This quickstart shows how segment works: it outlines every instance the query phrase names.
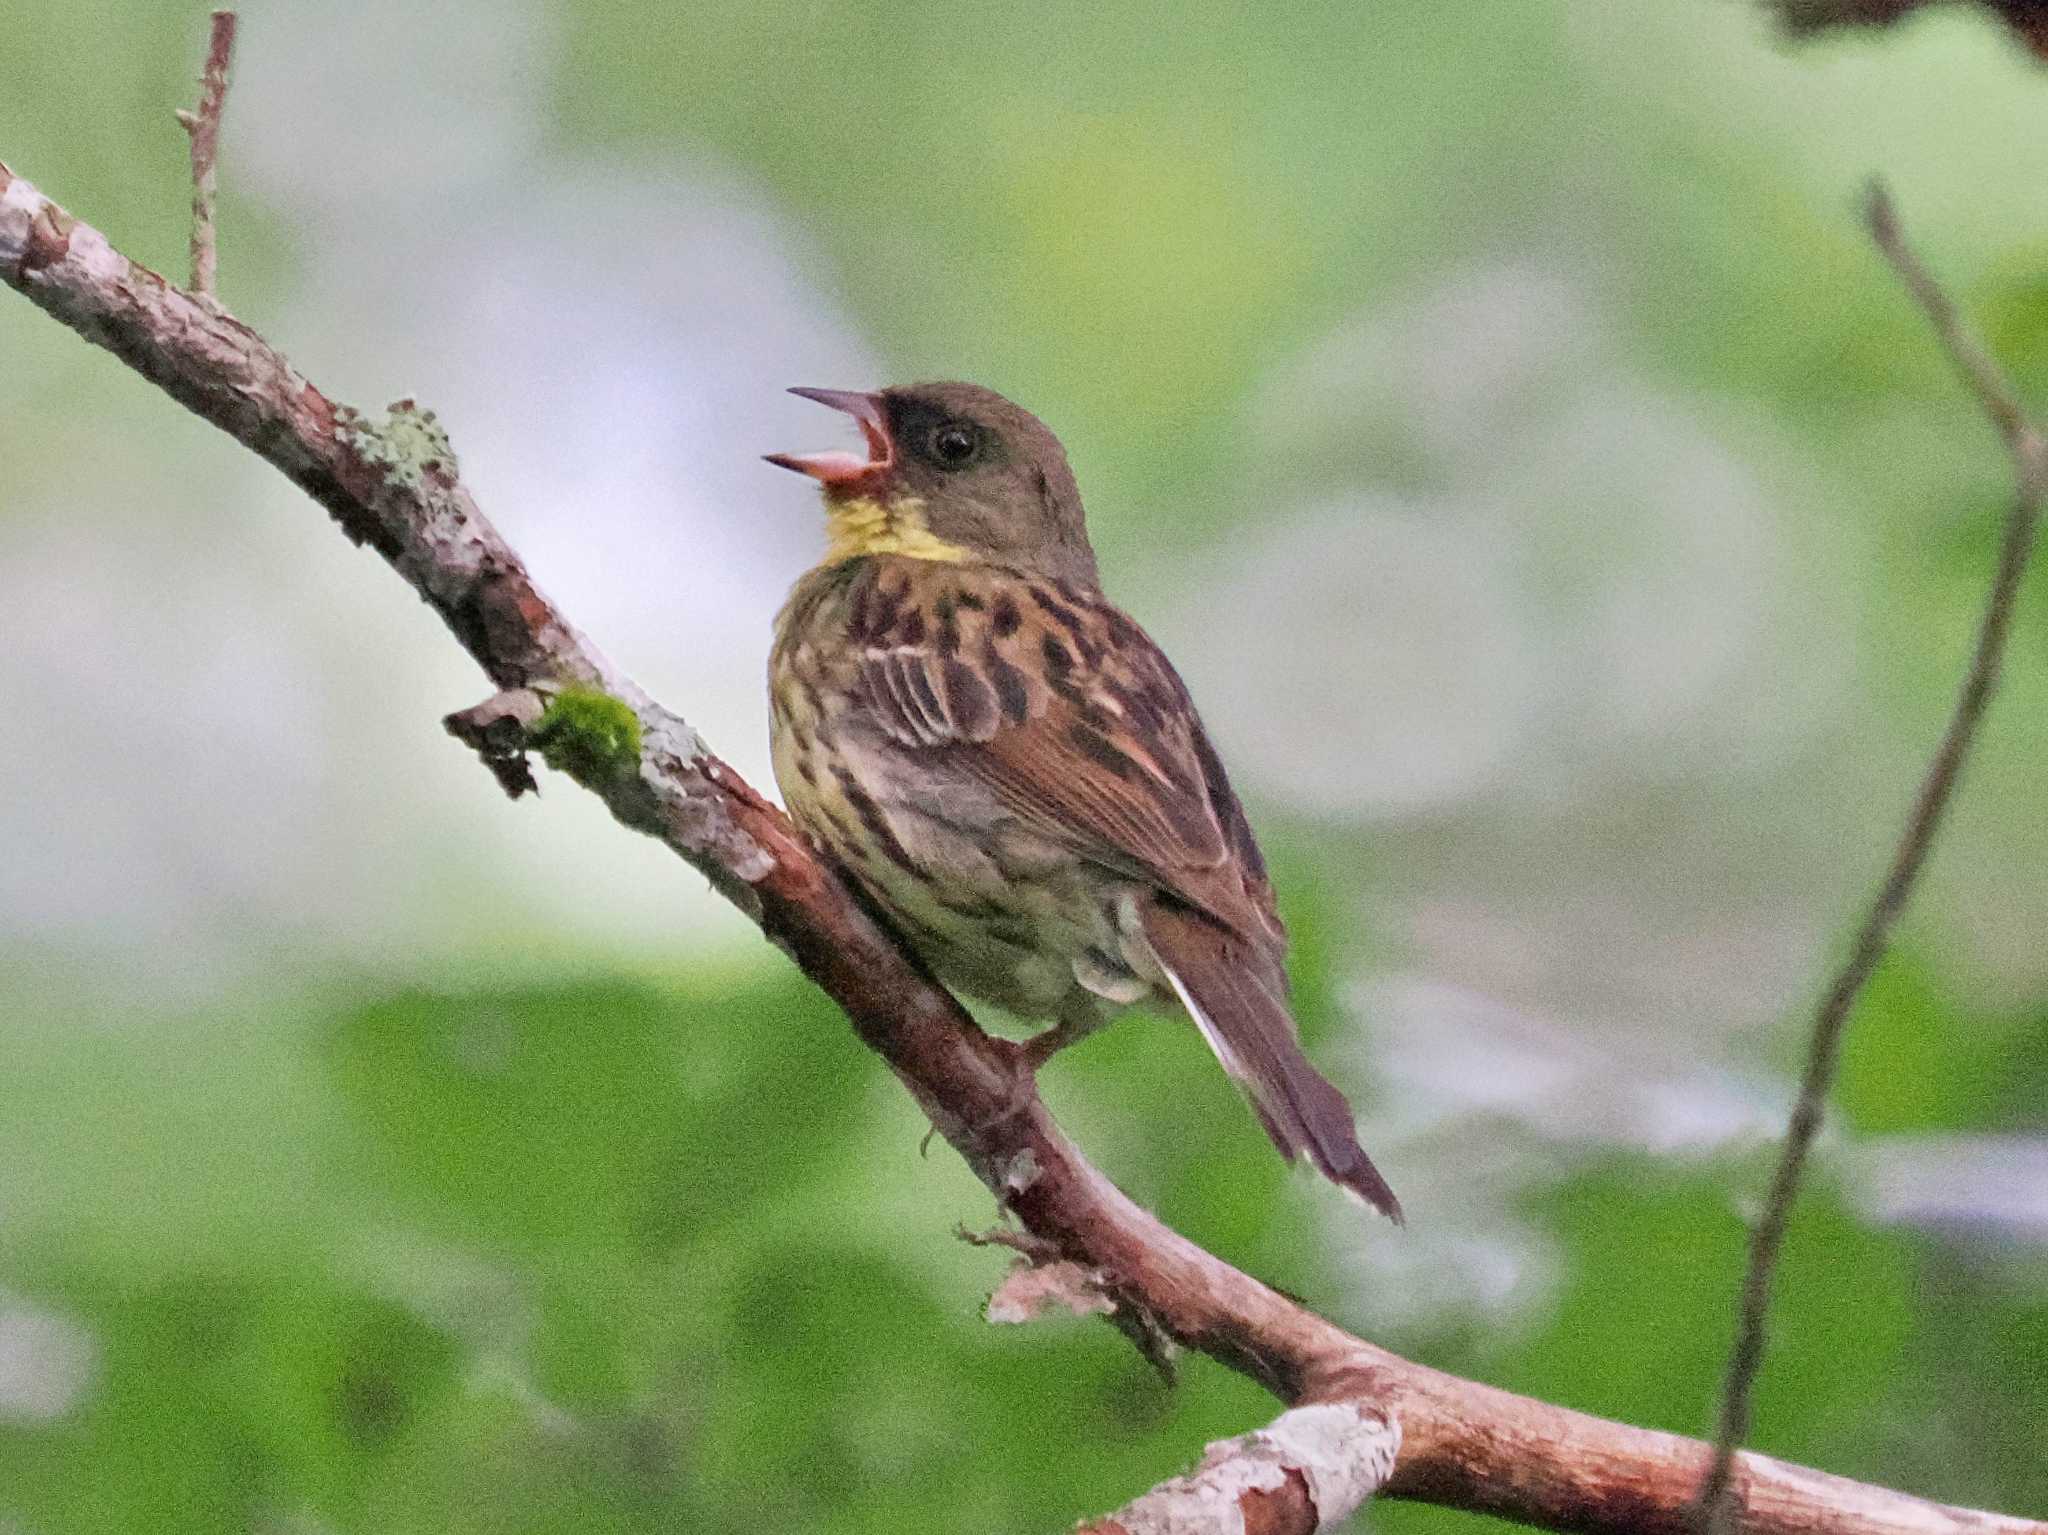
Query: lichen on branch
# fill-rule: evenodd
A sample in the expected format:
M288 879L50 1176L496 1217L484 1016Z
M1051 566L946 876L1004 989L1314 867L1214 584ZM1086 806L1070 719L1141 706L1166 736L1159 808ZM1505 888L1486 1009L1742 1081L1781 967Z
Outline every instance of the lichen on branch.
M335 427L338 440L365 462L380 469L390 483L415 493L425 487L430 477L452 483L459 475L459 468L447 433L432 410L420 408L412 398L404 398L389 405L384 422L375 423L349 407L336 408Z

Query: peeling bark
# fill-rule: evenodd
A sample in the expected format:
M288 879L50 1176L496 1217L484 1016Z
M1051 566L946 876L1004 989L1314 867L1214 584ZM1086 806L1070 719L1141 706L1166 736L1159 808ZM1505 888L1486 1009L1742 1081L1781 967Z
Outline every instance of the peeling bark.
M1310 1535L1335 1528L1386 1482L1398 1455L1401 1437L1398 1425L1361 1404L1345 1403L1299 1407L1286 1412L1264 1429L1210 1445L1195 1471L1163 1484L1106 1518L1081 1526L1074 1535Z

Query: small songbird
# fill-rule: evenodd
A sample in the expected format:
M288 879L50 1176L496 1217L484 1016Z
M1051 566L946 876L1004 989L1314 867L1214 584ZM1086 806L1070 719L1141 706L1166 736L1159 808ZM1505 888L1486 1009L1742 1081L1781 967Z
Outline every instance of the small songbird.
M986 388L951 381L867 393L799 388L793 392L853 416L867 451L768 456L823 483L829 539L824 560L798 582L778 618L769 674L775 774L793 819L882 909L941 980L1025 1018L1055 1021L1026 1045L1034 1069L1119 1007L1155 995L1183 1007L1288 1160L1304 1152L1324 1175L1399 1221L1399 1202L1358 1143L1348 1102L1303 1056L1286 999L1285 938L1259 847L1179 676L1151 639L1102 594L1077 487L1059 440L1032 414Z

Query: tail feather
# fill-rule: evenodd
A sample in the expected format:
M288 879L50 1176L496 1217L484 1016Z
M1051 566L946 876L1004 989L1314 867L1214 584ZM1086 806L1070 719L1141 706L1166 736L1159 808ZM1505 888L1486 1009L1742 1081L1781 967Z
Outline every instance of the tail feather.
M1270 1138L1289 1162L1304 1151L1322 1174L1399 1223L1404 1219L1396 1196L1358 1143L1350 1106L1340 1091L1319 1074L1300 1049L1292 1017L1281 995L1282 981L1276 968L1210 920L1194 912L1154 905L1143 915L1144 932L1163 973L1229 1076L1245 1091Z

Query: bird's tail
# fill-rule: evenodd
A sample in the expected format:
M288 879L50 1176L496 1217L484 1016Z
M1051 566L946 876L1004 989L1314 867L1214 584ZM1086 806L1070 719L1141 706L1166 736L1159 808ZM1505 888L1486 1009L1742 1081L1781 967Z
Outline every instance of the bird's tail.
M1340 1091L1319 1074L1300 1049L1278 969L1218 924L1194 911L1153 902L1144 914L1143 928L1159 966L1227 1073L1246 1093L1273 1142L1289 1161L1304 1151L1321 1174L1398 1222L1404 1218L1394 1193L1358 1143L1349 1104Z

